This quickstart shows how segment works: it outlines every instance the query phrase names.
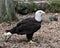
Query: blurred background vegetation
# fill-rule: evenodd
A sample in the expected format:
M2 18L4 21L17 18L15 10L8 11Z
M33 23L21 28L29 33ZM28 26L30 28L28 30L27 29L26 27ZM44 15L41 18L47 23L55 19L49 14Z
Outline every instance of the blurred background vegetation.
M11 0L11 2L7 0L4 0L3 4L2 2L2 12L1 10L2 16L0 16L0 23L3 22L10 22L18 20L17 19L15 15L15 7L13 6L15 6L13 1Z
M31 2L27 2L20 0L18 1L9 0L8 2L8 0L4 0L4 3L2 5L2 9L1 7L2 11L1 10L2 14L0 17L0 23L3 22L8 22L17 21L18 20L15 14L18 13L24 15L35 12L40 9L44 10L45 12L52 13L60 13L60 0L52 0L48 1L45 3L39 3L41 4L37 3L37 4L32 0ZM10 1L13 3L11 5ZM38 1L37 0L37 2L38 2Z
M57 13L55 12L59 13L60 11L60 0L52 0L48 2L48 5L46 11L47 9L49 13L50 12Z
M28 3L20 2L21 3L17 3L15 8L16 12L23 14L21 15L27 15L25 14L31 13L37 11L38 7L37 4L36 4L33 2Z

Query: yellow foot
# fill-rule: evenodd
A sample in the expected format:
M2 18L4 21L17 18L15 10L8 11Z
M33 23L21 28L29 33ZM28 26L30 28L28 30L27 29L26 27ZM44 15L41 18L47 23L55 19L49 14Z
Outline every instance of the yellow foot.
M36 43L32 40L31 40L27 43L31 44Z

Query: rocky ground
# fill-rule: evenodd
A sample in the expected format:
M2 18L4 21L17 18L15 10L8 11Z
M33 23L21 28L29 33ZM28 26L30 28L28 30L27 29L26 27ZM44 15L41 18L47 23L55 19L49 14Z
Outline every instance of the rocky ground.
M54 21L50 22L48 19L48 15L49 16L52 14L47 14L43 17L45 17L44 20L45 18L45 22L42 23L42 25L41 29L36 32L33 37L33 40L36 42L32 44L30 44L26 42L27 40L26 35L21 35L13 34L11 38L10 38L8 42L5 42L3 39L4 35L3 37L3 33L4 33L6 29L10 29L16 25L16 23L12 23L12 24L5 23L5 22L0 24L0 46L1 46L4 48L60 48L60 22L59 18L60 20L60 15L59 13L58 20L58 21ZM2 47L0 47L0 48L1 48Z

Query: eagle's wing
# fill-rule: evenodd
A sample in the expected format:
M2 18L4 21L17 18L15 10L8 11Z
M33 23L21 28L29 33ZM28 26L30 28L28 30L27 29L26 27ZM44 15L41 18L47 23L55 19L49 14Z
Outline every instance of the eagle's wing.
M20 24L22 25L17 28L17 29L21 31L31 31L29 32L37 31L40 27L41 26L37 23L31 22L26 22L28 23Z
M26 22L30 22L31 18L28 18L23 20L17 24L17 27L22 25L23 24L28 23Z

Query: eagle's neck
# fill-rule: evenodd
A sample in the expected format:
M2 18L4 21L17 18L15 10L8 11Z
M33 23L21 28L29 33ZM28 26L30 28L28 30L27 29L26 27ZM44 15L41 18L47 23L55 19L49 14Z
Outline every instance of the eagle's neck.
M35 20L39 22L41 22L42 18L42 14L36 13L35 16Z

